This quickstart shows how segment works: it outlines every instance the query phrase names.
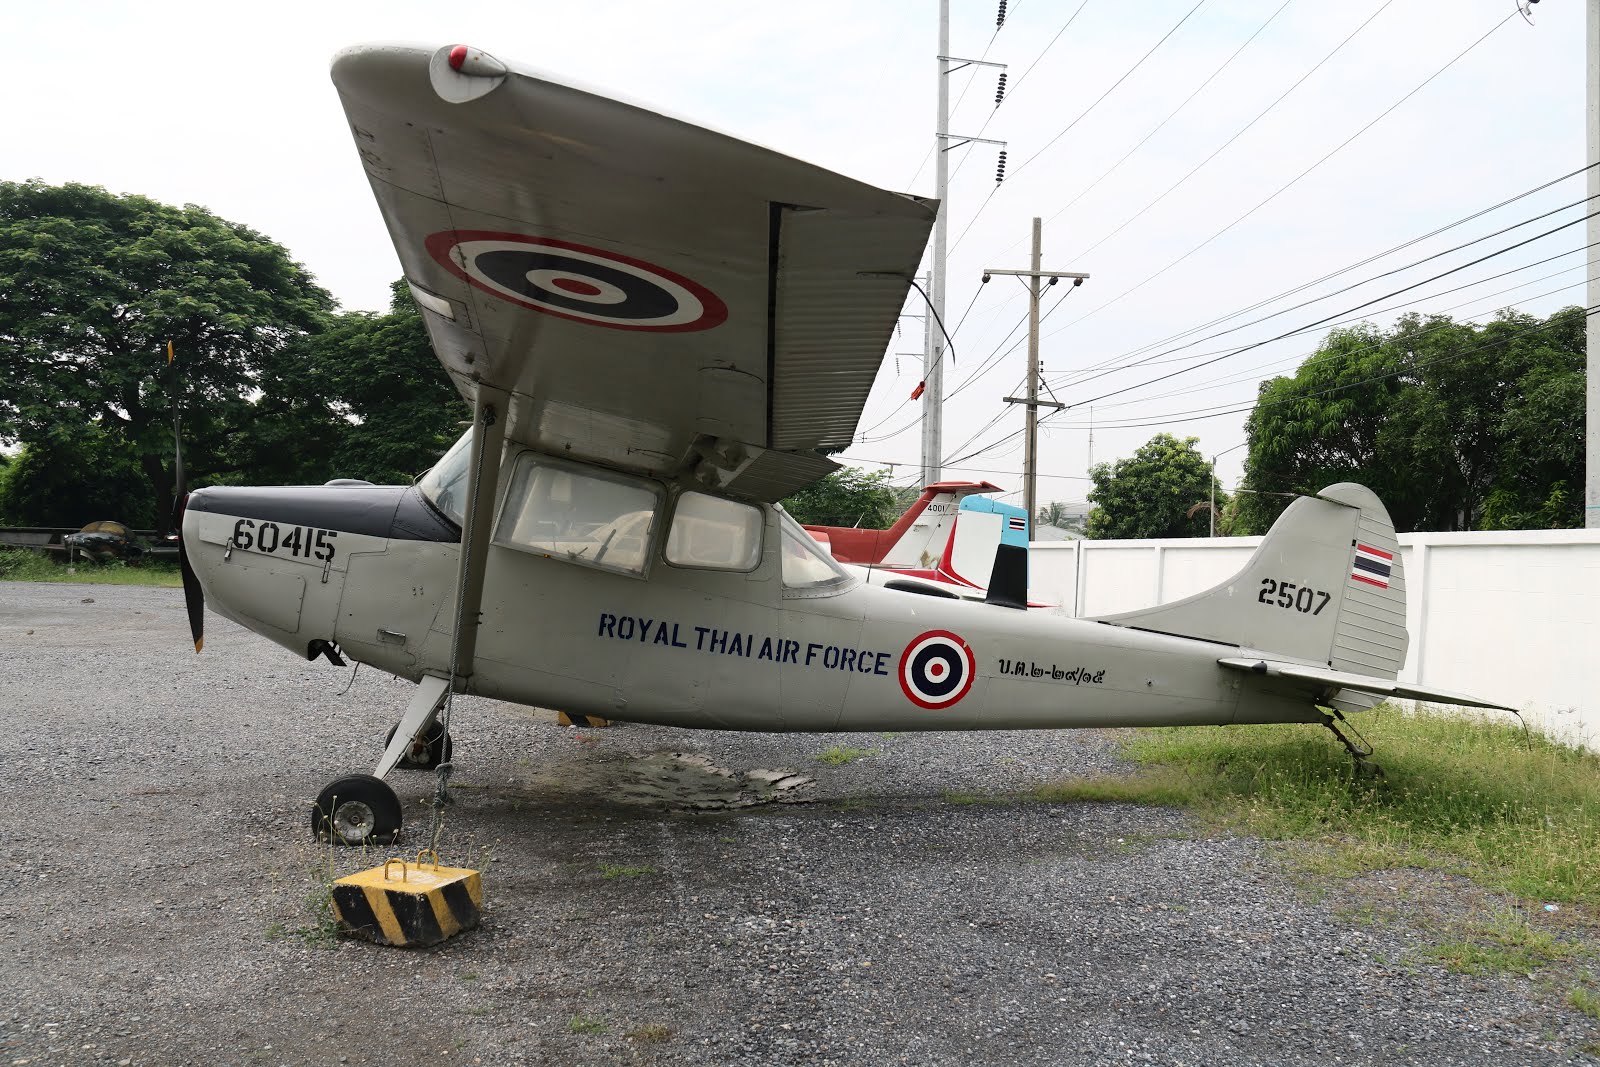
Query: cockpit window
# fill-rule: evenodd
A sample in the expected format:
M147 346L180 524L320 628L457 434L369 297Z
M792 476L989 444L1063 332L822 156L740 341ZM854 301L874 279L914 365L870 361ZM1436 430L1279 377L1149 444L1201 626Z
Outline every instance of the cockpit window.
M660 493L655 483L613 472L569 464L525 451L517 458L496 529L497 543L627 574L642 574L648 559L655 519L660 507Z
M840 591L854 581L836 560L787 513L777 508L781 537L782 579L785 595L817 595Z
M763 525L761 510L753 506L692 491L684 491L678 498L665 550L666 561L679 566L720 570L751 571L760 563Z
M417 487L435 507L459 526L464 523L464 511L469 484L467 477L470 460L471 430L467 430L434 466L419 479Z

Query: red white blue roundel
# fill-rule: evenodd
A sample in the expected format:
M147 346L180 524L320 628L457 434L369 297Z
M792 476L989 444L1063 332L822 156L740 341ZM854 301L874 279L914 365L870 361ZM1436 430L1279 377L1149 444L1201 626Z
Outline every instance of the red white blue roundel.
M919 707L931 710L939 710L953 705L961 700L971 688L975 675L975 658L971 649L961 637L949 631L935 630L921 634L910 642L902 654L899 665L899 682L906 697Z
M618 253L552 238L504 232L451 230L432 234L424 242L431 256L453 274L480 289L523 307L575 321L616 329L640 331L683 332L711 329L728 319L728 307L710 290L675 272Z

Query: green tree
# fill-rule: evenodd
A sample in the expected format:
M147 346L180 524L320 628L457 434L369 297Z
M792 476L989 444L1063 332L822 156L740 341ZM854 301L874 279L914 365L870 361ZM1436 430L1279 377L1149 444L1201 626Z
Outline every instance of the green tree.
M1156 435L1129 458L1097 465L1089 471L1094 487L1087 496L1093 506L1088 517L1088 537L1095 539L1117 539L1206 536L1210 527L1204 507L1189 514L1196 504L1208 502L1213 487L1211 465L1197 450L1198 437L1178 439L1166 433ZM1227 496L1218 489L1216 498L1219 509L1227 502Z
M1250 446L1238 523L1245 532L1264 532L1294 494L1313 492L1332 482L1351 480L1366 484L1383 498L1399 531L1580 525L1583 451L1584 321L1581 309L1571 308L1543 320L1508 312L1482 328L1440 316L1405 316L1388 332L1369 325L1332 332L1294 375L1265 382L1247 427Z
M394 283L390 309L386 314L349 313L338 316L325 332L311 340L308 346L320 392L340 416L330 464L339 477L361 478L381 484L403 484L433 464L461 432L460 423L472 415L436 357L419 312L403 279Z
M844 467L799 490L781 502L784 508L801 523L827 526L884 529L892 525L902 510L886 470L868 473L855 468Z
M284 425L332 418L323 404L283 385L301 380L293 364L300 341L321 328L334 302L279 244L197 206L172 207L138 196L117 196L97 187L72 184L57 187L35 182L0 182L0 443L23 441L46 446L67 431L93 426L126 448L146 481L155 517L164 524L173 487L170 409L174 395L197 445L186 450L186 460L200 480L256 468L246 457L226 455L229 449L248 454L252 439L286 434ZM278 441L268 446L285 458L310 452L302 443ZM169 339L179 359L169 369L165 353Z
M63 430L22 448L7 466L0 469L0 523L24 526L80 527L92 521L112 518L135 528L149 528L156 523L155 505L135 458L124 443L94 426Z
M1052 526L1064 529L1068 518L1068 514L1066 506L1063 502L1053 501L1039 508L1034 523L1039 526Z

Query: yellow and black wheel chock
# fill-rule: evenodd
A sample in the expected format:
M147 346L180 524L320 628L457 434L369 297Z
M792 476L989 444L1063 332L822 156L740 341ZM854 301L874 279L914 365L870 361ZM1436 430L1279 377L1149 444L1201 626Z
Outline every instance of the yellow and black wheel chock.
M332 902L339 924L346 933L382 944L409 948L434 946L461 932L478 927L483 900L481 874L475 869L441 866L435 853L424 849L413 863L393 857L382 865L336 879L332 887Z

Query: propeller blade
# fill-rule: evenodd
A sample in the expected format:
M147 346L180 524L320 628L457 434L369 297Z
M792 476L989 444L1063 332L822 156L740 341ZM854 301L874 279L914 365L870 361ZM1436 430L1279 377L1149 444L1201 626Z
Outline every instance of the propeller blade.
M181 573L187 612L196 653L201 653L204 641L204 601L203 590L197 576L190 563L183 537L183 518L186 507L187 493L178 497L174 510L174 526L178 539Z

